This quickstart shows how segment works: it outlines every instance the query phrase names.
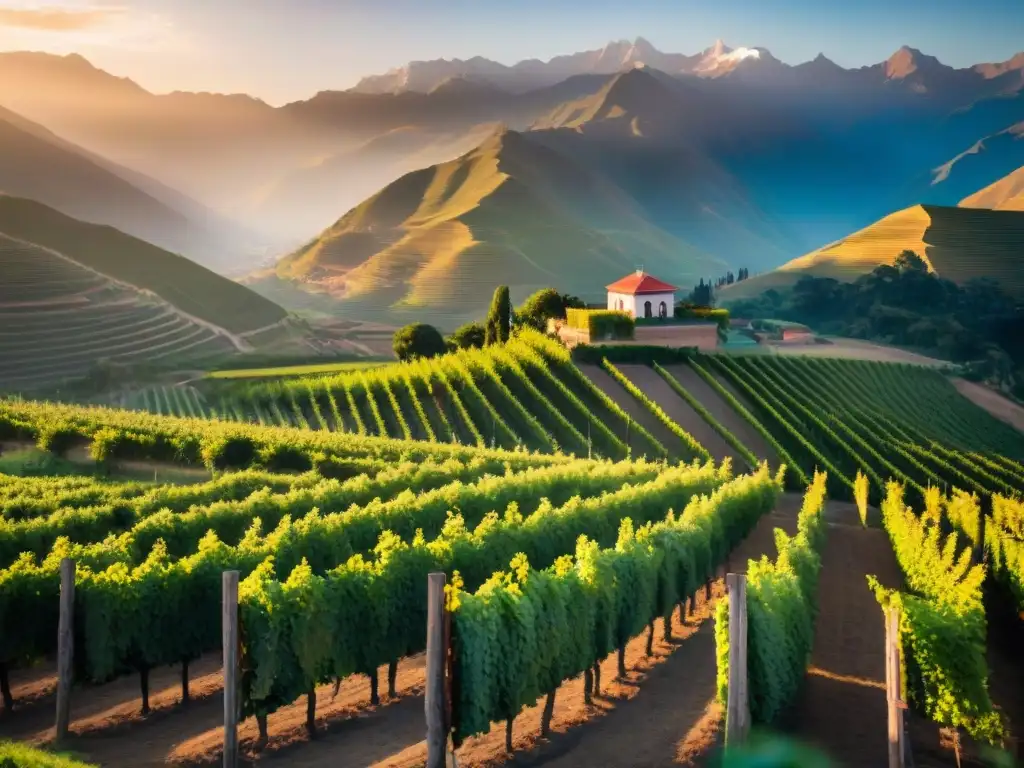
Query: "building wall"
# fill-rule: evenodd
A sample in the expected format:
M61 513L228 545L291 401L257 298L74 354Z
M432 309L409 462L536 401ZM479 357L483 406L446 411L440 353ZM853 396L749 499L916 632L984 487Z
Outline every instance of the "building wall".
M645 318L645 302L651 302L651 317L658 317L660 303L664 302L666 306L666 316L672 318L675 300L674 293L646 294L635 296L609 292L607 306L608 310L620 310L628 312L635 318Z
M593 343L605 345L646 345L670 347L696 347L702 350L714 350L719 344L717 323L698 323L681 325L671 324L661 325L639 326L635 329L635 338L631 340L600 340ZM557 327L557 332L562 341L570 348L580 344L589 344L591 341L587 332L569 328L563 324Z

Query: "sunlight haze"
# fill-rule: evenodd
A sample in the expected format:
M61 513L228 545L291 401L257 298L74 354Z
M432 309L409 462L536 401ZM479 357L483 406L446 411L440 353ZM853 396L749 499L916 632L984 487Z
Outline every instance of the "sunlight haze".
M845 68L878 63L904 44L926 51L953 67L1006 59L1017 51L1024 36L1024 4L1010 0L911 0L894 5L880 0L843 4L793 0L724 0L720 2L645 0L630 3L524 0L515 3L490 0L185 0L24 0L0 3L0 50L38 50L60 54L79 53L98 66L159 93L177 90L250 93L275 105L308 97L321 90L341 90L353 86L362 76L379 73L414 60L482 56L507 64L601 47L608 41L643 36L663 51L696 53L720 37L732 46L762 46L789 64L811 59L821 51Z

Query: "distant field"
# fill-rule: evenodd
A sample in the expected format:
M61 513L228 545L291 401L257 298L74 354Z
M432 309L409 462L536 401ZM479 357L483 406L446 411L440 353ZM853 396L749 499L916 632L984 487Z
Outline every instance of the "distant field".
M909 364L933 367L945 367L953 364L949 362L893 347L855 339L836 337L825 337L830 343L826 344L790 345L769 345L773 353L786 356L819 357Z
M320 363L301 365L260 368L214 371L209 373L206 377L217 379L238 379L300 376L343 372L357 370L363 370L387 365L389 361L373 360L371 361L347 361L331 363Z

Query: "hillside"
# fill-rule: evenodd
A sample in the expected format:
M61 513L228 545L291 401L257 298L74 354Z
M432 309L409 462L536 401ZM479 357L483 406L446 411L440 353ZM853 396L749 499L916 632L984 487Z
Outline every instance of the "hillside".
M0 360L0 391L29 391L42 386L51 387L88 374L100 360L126 364L149 364L208 359L236 352L240 343L218 327L185 314L155 294L121 283L54 251L0 233ZM8 205L0 208L5 215L10 213Z
M995 210L1024 211L1024 166L1004 178L965 198L959 203L960 207L971 208L982 208Z
M934 170L931 188L927 196L927 200L952 205L972 192L998 182L1009 170L1016 169L1024 165L1024 120L993 134L980 139L967 149Z
M306 233L319 231L337 219L338 210L346 206L352 207L403 174L457 157L475 146L495 130L495 125L486 124L464 131L446 132L411 126L390 130L356 147L329 156L290 172L271 185L261 195L254 209L265 222L271 222L282 231L302 231Z
M166 243L187 228L187 220L183 213L173 209L87 157L83 151L59 139L46 129L0 107L0 188L7 194L36 200L71 216L91 222L108 224L129 233L155 242Z
M215 325L237 334L252 332L283 320L287 314L280 307L244 287L189 260L113 228L79 221L37 202L16 197L0 195L0 233L8 237L52 250L91 270L154 295L201 321Z
M727 302L755 296L769 289L791 288L803 274L851 281L882 264L892 264L901 251L910 250L924 257L932 271L959 284L980 277L996 278L1007 293L1024 297L1024 213L1008 210L1000 211L920 205L896 212L845 238L785 264L777 270L750 278L719 290L719 301Z
M603 286L644 263L657 263L662 278L684 285L722 270L725 266L651 224L633 200L601 175L532 140L532 136L504 129L459 159L408 174L354 209L309 244L279 262L275 275L343 299L347 308L364 314L385 311L443 316L451 321L478 316L485 310L496 284L509 284L517 301L538 288L553 285L596 301L603 298Z

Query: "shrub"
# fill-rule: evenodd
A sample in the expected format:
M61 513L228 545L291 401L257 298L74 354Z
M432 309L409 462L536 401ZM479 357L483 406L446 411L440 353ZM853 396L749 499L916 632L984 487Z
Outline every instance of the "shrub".
M403 362L417 358L429 358L443 355L447 350L443 337L437 329L427 324L421 323L413 323L398 330L393 336L393 349L397 357Z
M484 325L478 322L471 322L461 326L450 336L449 340L455 348L460 349L482 348L485 344L485 330Z
M37 440L37 445L40 450L46 451L61 457L84 438L75 426L66 422L58 422L53 424L48 424L40 429Z
M711 307L702 307L681 305L677 305L674 309L674 318L681 319L708 320L717 322L720 328L725 329L729 328L730 318L730 312L726 309L718 309Z
M117 459L132 458L149 458L154 454L156 441L153 435L148 435L131 431L123 431L107 427L103 427L94 434L89 450L91 458L98 463L108 463Z
M635 322L632 316L625 312L614 310L600 310L568 309L566 314L568 327L588 331L591 341L602 339L629 339L634 338Z
M554 318L564 319L566 315L566 297L560 294L554 288L546 288L536 292L526 299L522 305L516 310L515 317L516 322L533 328L542 332L546 330L548 320Z
M34 427L29 423L4 414L0 414L0 439L9 440L20 440L35 439L37 435Z
M275 472L306 472L314 468L314 461L306 451L296 446L283 443L274 443L259 450L259 463L268 470Z
M259 456L259 448L253 439L244 435L221 434L210 438L203 443L202 450L203 463L212 470L239 469L248 467L253 465Z

